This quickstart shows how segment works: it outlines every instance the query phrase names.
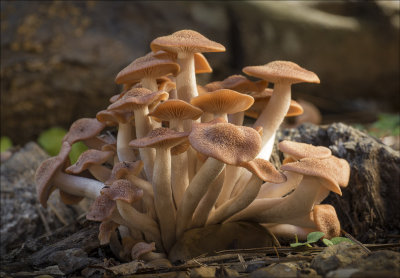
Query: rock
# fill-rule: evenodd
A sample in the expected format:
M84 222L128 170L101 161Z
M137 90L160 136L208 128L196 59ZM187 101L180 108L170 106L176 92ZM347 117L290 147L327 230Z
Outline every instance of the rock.
M273 264L267 267L261 268L251 273L249 277L252 278L259 278L266 277L264 278L275 277L297 277L297 269L295 264L291 263L280 263L278 264Z
M210 225L206 227L192 229L184 233L182 237L178 239L168 255L171 262L184 261L205 254L211 254L216 251L241 248L251 248L269 246L273 246L275 242L270 234L261 226L255 223L239 222L232 223L228 223L215 225Z
M343 229L351 234L364 243L372 242L385 234L396 233L400 230L400 211L397 206L400 195L400 153L385 145L378 140L361 131L342 123L335 123L330 125L320 126L304 124L295 129L285 129L278 131L276 143L283 140L289 140L329 147L334 155L349 162L351 169L350 181L346 188L342 188L343 196L338 196L331 193L323 203L329 203L335 207ZM276 146L271 160L279 167L283 157Z
M350 243L344 242L337 245L330 246L324 249L321 253L314 257L311 263L311 267L315 269L318 274L324 275L333 270L340 268L344 268L352 264L359 259L363 255L361 247Z
M370 271L390 271L393 273L400 273L400 253L388 250L382 250L373 252L367 256L363 256L360 260L358 260L352 264L353 267L357 267L362 270L367 272Z
M71 249L56 251L50 255L48 257L49 262L56 263L64 274L71 274L77 270L82 269L88 265L98 263L99 261L92 258L88 258L87 253L80 248L71 248Z
M87 2L65 1L48 2L30 0L29 5L20 1L5 1L1 3L2 15L1 21L3 38L1 42L2 58L1 134L10 136L14 143L21 144L36 138L40 132L56 124L68 128L73 121L83 117L92 117L109 104L108 99L121 90L114 83L115 75L133 60L150 51L149 44L156 37L168 34L183 28L191 28L225 45L227 49L226 53L206 54L214 70L212 74L197 75L201 85L210 80L221 80L232 74L239 74L244 66L264 64L277 59L291 60L317 73L321 80L321 85L297 85L293 95L308 100L322 100L316 105L325 112L360 112L369 115L379 108L364 99L373 100L385 109L397 111L399 107L399 52L397 40L398 34L398 8L388 8L375 1L364 3L349 1L334 2L312 1L298 3L282 1L205 2L197 1L174 2L173 7L164 1L133 2L128 5L122 2L98 1Z
M190 269L190 277L193 278L200 278L211 277L215 277L216 269L216 267L197 267L199 268L194 268Z

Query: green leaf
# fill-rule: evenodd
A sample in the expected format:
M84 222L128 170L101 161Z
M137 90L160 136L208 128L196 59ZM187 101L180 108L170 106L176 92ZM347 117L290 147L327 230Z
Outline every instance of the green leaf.
M325 235L323 232L312 232L307 235L307 243L314 243L318 241L320 239Z
M334 245L331 240L325 238L322 240L323 242L326 246L330 246Z
M7 150L13 146L12 142L10 138L5 136L2 136L0 140L0 152L3 152Z
M297 247L306 245L306 243L302 243L296 242L298 243L291 243L290 246L294 248Z
M81 154L82 153L87 150L88 150L88 148L85 144L81 142L77 142L72 145L71 152L69 153L69 157L71 161L71 164L77 163L76 162Z
M332 237L330 241L335 245L338 244L342 242L346 242L355 243L349 239L345 237L334 237L333 239Z
M41 147L51 156L56 156L59 152L61 148L62 140L64 136L67 132L65 129L58 127L53 127L41 133L38 138L38 142Z

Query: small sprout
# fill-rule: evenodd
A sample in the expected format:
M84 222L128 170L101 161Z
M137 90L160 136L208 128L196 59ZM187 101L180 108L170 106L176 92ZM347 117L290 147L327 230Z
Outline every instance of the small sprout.
M348 242L354 244L354 242L349 239L345 237L334 237L329 240L330 239L323 239L323 243L327 246L337 245L338 244L342 242Z
M0 140L0 151L1 153L6 151L13 146L12 142L10 138L5 136L2 136Z
M303 243L299 242L298 243L297 234L296 237L296 243L291 243L290 246L293 247L297 247L307 245L305 246L312 247L310 244L313 243L315 243L321 239L325 234L321 232L312 232L307 235L307 241Z

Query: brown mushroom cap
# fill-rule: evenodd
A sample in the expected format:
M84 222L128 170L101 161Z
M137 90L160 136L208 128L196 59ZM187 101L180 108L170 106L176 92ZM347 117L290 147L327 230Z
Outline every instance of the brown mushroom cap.
M189 132L178 132L168 128L157 128L153 130L145 137L144 137L130 141L129 146L137 148L151 147L152 148L163 147L167 147L166 148L175 146L182 143L188 139Z
M140 259L141 256L148 253L152 252L156 250L154 242L150 243L142 242L137 242L133 247L131 251L131 255L132 259Z
M110 220L110 221L102 221L99 227L99 233L98 237L100 241L100 245L104 245L109 243L111 235L118 227L120 225L116 223L115 222Z
M241 93L256 92L260 92L264 90L268 85L268 82L264 80L260 80L259 82L253 82L248 79L244 76L239 74L235 75L230 76L222 81L221 84L223 88L237 91Z
M108 196L104 195L99 195L94 201L89 209L89 211L86 215L86 219L99 222L103 221L108 220L112 217L112 215L116 208L116 202L110 199Z
M183 120L190 119L195 120L199 118L203 113L203 111L193 105L182 100L176 99L170 99L172 100L167 100L157 105L152 112L147 115L155 117L164 121L168 121L172 119L178 119Z
M194 57L195 71L196 74L206 73L210 73L214 71L213 70L210 65L208 61L202 53L194 53Z
M298 161L290 163L285 164L281 166L281 170L285 171L289 171L299 173L303 175L319 177L325 180L324 185L327 189L340 195L342 194L338 181L344 182L346 173L342 173L343 168L342 165L337 163L337 157L336 159L332 156L324 159L314 158L304 158Z
M196 52L221 52L225 51L225 47L218 43L210 40L204 36L197 32L192 30L181 30L167 36L158 37L151 42L150 46L153 52L163 50L174 53L183 52L195 53Z
M260 78L273 83L289 83L293 84L305 82L312 83L320 83L318 76L313 72L307 70L292 62L288 61L274 61L267 64L259 66L248 66L242 69L246 74Z
M72 165L65 169L66 172L72 174L79 174L93 165L100 165L104 163L110 158L114 156L114 152L110 151L102 151L93 149L89 149L81 154L78 159L76 163Z
M57 156L49 158L42 162L35 174L35 179L36 189L39 201L44 208L48 207L47 206L47 201L53 189L52 181L55 174L66 164L68 159L68 155L71 149L71 145L67 142L63 142L60 152Z
M206 89L207 92L211 92L225 88L222 85L222 81L214 81L212 82L211 82L205 85L203 88Z
M147 77L154 78L172 73L174 76L178 73L180 68L179 65L172 60L165 57L161 59L154 57L154 53L151 52L142 57L139 58L130 63L129 65L119 72L115 80L116 84L130 83L135 82L143 78Z
M107 188L103 188L101 192L103 194L112 200L116 201L117 200L121 200L130 204L136 201L141 199L143 196L143 190L139 188L134 185L129 181L124 179L120 179L113 182L112 186Z
M80 203L84 198L84 197L71 194L61 190L59 190L60 199L62 202L63 203L67 205L72 205Z
M253 160L248 162L244 162L239 165L245 168L255 175L257 175L260 179L264 181L278 184L281 183L285 182L287 179L285 175L277 170L270 162L260 158L257 158Z
M133 162L125 161L116 163L113 168L110 177L105 183L106 185L110 185L115 181L123 178L130 174L137 176L142 170L144 165L142 161L137 161Z
M340 223L337 216L335 208L333 206L326 204L322 204L324 205L315 205L313 209L313 214L314 222L316 225L318 230L324 233L326 238L330 239L330 238L339 236L341 228L340 227Z
M119 124L117 123L124 123L133 122L134 114L132 111L126 110L101 110L96 114L96 118L98 121L103 123L108 126L114 126Z
M140 107L152 104L152 103L168 99L168 93L162 91L154 92L148 89L144 88L133 88L124 94L122 98L108 106L108 110L134 110Z
M64 136L63 141L67 142L71 145L75 143L76 142L88 139L96 136L97 135L104 129L105 125L97 120L96 118L81 118L73 123L70 128L67 134Z
M308 157L311 158L317 158L321 159L330 157L332 153L330 149L322 146L315 146L311 144L297 142L293 141L286 140L282 141L278 144L279 151L280 150L284 153L289 155L296 159L300 159Z
M261 148L261 138L258 132L252 128L244 126L238 126L228 123L221 123L220 118L207 123L194 123L192 130L189 136L189 140L193 148L204 155L214 158L228 164L236 165L242 162L250 161L256 157Z
M251 96L244 94L239 93L235 91L227 89L222 89L215 91L208 94L204 94L191 99L191 104L197 107L206 112L213 113L224 113L231 114L243 111L249 108L253 104L254 100Z

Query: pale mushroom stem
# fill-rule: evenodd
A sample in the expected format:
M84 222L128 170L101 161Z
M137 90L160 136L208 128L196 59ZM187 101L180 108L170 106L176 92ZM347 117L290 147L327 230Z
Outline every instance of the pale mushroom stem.
M102 165L93 165L88 168L88 169L91 174L98 180L102 182L104 182L109 179L109 178L111 175L111 169L108 168Z
M190 100L198 95L196 81L194 61L194 53L187 53L179 52L177 56L177 62L180 67L180 71L176 78L177 94L178 98L185 101L190 103Z
M272 223L270 224L260 224L263 226L269 230L267 231L269 231L277 237L282 238L290 239L294 239L294 235L296 235L298 239L302 241L307 239L307 235L312 232L317 230L317 228L309 228L297 226L289 224L280 224Z
M238 179L241 172L241 168L233 165L227 165L225 175L225 177L223 185L222 190L217 200L216 204L216 208L217 208L227 201L230 197L236 181Z
M58 172L55 176L53 182L57 188L63 191L73 195L90 198L90 199L94 199L98 197L102 188L105 187L103 183L96 180L77 176L66 174L62 172Z
M194 212L197 206L201 199L207 191L209 186L218 176L223 169L225 164L219 160L209 157L194 177L190 183L183 197L182 202L177 212L177 226L176 230L177 238L179 238L189 226Z
M296 188L301 181L303 177L303 175L293 172L285 171L284 173L287 178L287 181L283 183L279 184L271 183L267 182L262 185L260 190L257 196L258 199L263 198L272 198L281 197L288 193L292 190Z
M156 219L155 205L154 202L154 193L152 184L151 184L147 181L140 178L132 174L128 174L126 177L130 182L141 189L143 189L144 193L145 193L143 197L143 203L148 215L154 219Z
M284 119L288 111L290 106L291 96L291 83L274 83L274 90L269 102L253 125L254 128L260 126L263 128L262 141L263 146L269 145L266 149L263 148L257 157L269 160L270 155L272 152L273 142L268 145L267 143L272 137L273 139L275 133Z
M244 111L243 111L232 114L228 114L228 122L233 124L235 125L239 125L239 126L243 125L244 117Z
M153 179L155 206L160 226L161 234L164 248L168 251L172 246L175 241L176 213L171 187L171 159L170 148L156 148L156 158L154 166Z
M134 153L134 150L128 145L131 140L133 139L132 136L132 124L130 123L119 123L117 138L117 153L119 161L135 161L136 157Z
M146 77L141 79L141 83L144 89L145 88L151 90L153 92L154 92L158 91L158 87L157 83L156 78L148 77Z
M249 206L251 202L255 199L261 187L262 181L257 175L253 175L249 182L247 186L243 187L239 194L233 198L229 200L216 209L212 215L209 218L206 225L221 223L228 218L238 212Z
M226 167L210 185L207 191L199 203L196 209L192 218L191 228L195 228L204 226L207 221L208 217L212 211L216 201L222 189L223 182L225 177L225 173Z

